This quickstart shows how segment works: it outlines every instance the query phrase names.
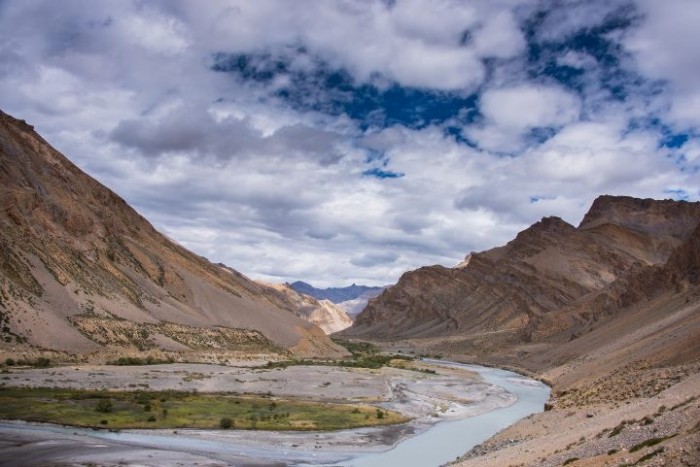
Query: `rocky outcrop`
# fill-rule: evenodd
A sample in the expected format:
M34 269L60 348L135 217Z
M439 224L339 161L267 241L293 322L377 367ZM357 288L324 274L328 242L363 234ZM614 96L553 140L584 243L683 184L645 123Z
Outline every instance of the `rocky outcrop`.
M189 328L256 331L256 346L267 339L269 352L289 352L307 355L340 355L344 351L332 343L320 329L278 305L267 289L251 281L238 272L215 265L178 245L158 232L120 197L84 173L45 141L27 124L0 112L0 303L3 325L3 339L7 345L50 349L76 353L90 353L111 345L85 331L86 318L97 318L102 328L112 322L116 330L122 320L143 324L148 337L144 347L163 346L181 349L189 347L158 331L160 323L171 323Z

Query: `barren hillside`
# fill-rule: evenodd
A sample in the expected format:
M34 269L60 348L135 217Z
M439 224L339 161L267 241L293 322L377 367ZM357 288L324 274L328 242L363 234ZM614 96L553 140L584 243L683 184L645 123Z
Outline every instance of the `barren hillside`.
M305 355L337 355L344 352L330 341L319 328L296 316L293 311L281 308L270 292L235 271L222 268L190 252L159 233L120 197L84 173L48 144L26 123L0 112L0 276L2 336L6 351L11 348L52 350L84 355L95 353L109 354L145 350L183 352L295 353Z

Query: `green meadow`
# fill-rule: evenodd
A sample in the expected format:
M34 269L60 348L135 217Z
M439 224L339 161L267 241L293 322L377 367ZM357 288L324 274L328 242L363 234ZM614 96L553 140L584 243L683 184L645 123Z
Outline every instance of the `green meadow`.
M279 399L270 397L246 396L218 393L211 394L169 391L161 392L137 391L116 392L47 388L0 388L0 418L51 423L83 427L99 427L109 429L148 428L153 429L176 428L231 429L285 430L333 430L401 423L407 420L399 414L367 405L333 404Z

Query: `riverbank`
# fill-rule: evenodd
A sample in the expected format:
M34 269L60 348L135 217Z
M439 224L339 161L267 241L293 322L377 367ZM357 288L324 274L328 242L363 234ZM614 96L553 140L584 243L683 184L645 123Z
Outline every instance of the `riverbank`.
M5 381L27 386L43 383L50 378L57 384L86 386L92 388L110 385L147 384L165 389L187 383L199 391L206 387L221 389L232 381L252 393L268 393L305 398L337 402L344 397L373 403L380 407L397 411L412 418L411 422L402 425L331 432L273 432L234 430L131 430L114 433L52 426L3 423L0 428L3 438L12 441L0 448L0 463L13 461L27 454L35 460L41 451L49 462L83 463L88 462L152 465L173 465L171 451L186 451L188 463L208 461L211 465L270 463L280 462L284 464L338 462L370 453L386 452L404 440L414 441L432 430L436 425L447 426L515 404L517 400L512 393L481 378L475 370L461 366L433 362L420 364L436 373L393 368L375 370L310 366L269 370L201 365L166 365L149 367L74 367L13 371ZM438 465L466 451L468 446L456 443L457 453L432 465ZM155 455L154 450L171 452L164 457ZM194 379L185 377L192 374L204 375Z

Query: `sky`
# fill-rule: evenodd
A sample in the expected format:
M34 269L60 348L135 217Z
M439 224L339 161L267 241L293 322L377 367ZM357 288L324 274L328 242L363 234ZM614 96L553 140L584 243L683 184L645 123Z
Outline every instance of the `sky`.
M166 235L214 262L222 262L253 278L274 282L304 280L318 287L392 284L406 271L434 263L453 267L469 253L501 245L544 216L558 216L576 226L595 198L602 194L697 201L700 196L700 4L697 0L574 1L492 0L207 0L0 0L0 109L34 125L41 135L82 169L119 194Z

